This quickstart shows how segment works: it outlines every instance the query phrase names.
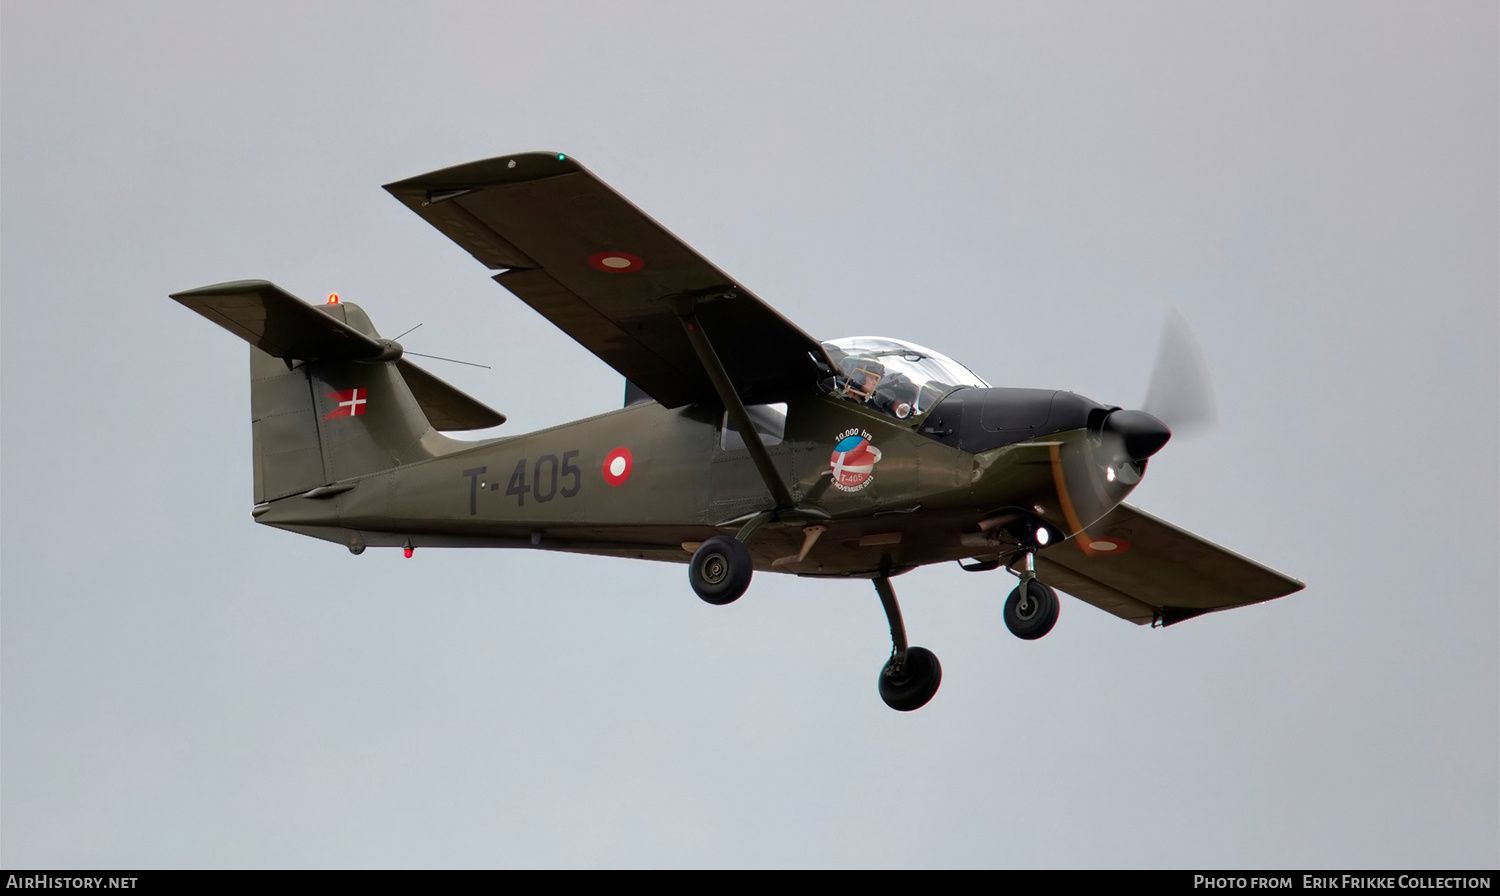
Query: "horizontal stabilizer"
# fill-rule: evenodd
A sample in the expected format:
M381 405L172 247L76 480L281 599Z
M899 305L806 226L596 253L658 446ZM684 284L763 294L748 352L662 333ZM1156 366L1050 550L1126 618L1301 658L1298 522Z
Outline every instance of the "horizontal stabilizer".
M1046 583L1120 617L1141 624L1156 622L1169 624L1209 612L1266 601L1302 590L1305 584L1124 503L1071 539L1036 555L1038 577Z
M497 426L505 422L505 416L403 358L397 362L397 368L431 425L439 431L465 431L483 429Z
M169 296L269 355L285 360L379 362L394 359L396 367L431 427L440 431L466 431L495 427L505 422L505 416L400 356L400 347L388 340L381 340L365 314L352 302L315 307L264 280L246 280L223 283L177 293Z
M385 348L378 340L284 291L270 282L259 280L245 280L212 285L173 294L170 297L274 357L303 360L360 360L378 357Z

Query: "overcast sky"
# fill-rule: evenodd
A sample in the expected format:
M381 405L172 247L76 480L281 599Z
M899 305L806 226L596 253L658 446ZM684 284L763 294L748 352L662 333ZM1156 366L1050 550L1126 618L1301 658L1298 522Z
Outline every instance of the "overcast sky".
M7 867L838 866L1123 867L1486 867L1500 866L1500 185L1500 26L1495 3L292 3L2 2L0 26L0 859ZM762 574L732 607L703 605L675 565L509 551L348 551L253 524L245 346L166 298L168 293L228 279L265 278L311 300L333 290L364 307L387 336L423 322L406 347L494 366L429 368L509 415L504 435L616 407L621 378L489 279L483 267L380 189L381 184L474 159L541 148L568 152L813 335L897 335L945 352L997 385L1064 387L1112 404L1139 405L1167 309L1182 309L1215 370L1222 426L1164 448L1131 503L1308 582L1302 594L1160 630L1136 627L1070 598L1047 639L1018 642L1000 621L1009 576L929 567L896 580L911 638L942 658L943 689L918 713L892 713L875 692L890 637L871 586Z

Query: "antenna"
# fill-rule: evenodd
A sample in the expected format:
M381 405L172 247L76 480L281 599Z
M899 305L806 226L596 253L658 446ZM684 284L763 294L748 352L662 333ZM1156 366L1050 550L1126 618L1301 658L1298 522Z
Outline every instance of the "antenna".
M404 354L437 360L441 360L485 369L493 369L488 365L482 364L415 352L407 350Z
M425 354L403 349L403 354L467 365L484 369L493 369L487 365L427 354ZM423 322L417 324L390 340L393 343L423 326Z

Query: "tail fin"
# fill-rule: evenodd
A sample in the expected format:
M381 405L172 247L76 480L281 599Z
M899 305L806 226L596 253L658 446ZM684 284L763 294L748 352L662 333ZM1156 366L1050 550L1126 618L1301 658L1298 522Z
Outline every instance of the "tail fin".
M504 422L505 417L402 358L399 344L381 339L363 310L347 302L313 307L265 281L237 281L174 294L170 297L250 342L255 498L257 505L344 480L441 455L471 445L448 439L437 431L487 428Z

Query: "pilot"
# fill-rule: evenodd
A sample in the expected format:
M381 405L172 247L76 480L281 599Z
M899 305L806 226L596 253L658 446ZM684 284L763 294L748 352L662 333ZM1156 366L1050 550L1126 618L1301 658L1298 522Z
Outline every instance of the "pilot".
M876 361L856 356L845 356L837 361L844 374L840 390L843 397L862 403L869 403L873 399L884 373L884 366Z
M873 404L875 400L884 372L883 366L877 362L864 361L852 371L851 382L851 388L858 393L865 402Z
M883 363L869 358L840 354L835 360L844 376L835 379L834 392L846 399L857 402L902 420L911 415L917 390L911 381L899 373L889 372Z
M912 414L914 401L918 391L914 383L900 373L890 373L881 382L872 403L876 408L899 419L905 419Z

